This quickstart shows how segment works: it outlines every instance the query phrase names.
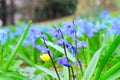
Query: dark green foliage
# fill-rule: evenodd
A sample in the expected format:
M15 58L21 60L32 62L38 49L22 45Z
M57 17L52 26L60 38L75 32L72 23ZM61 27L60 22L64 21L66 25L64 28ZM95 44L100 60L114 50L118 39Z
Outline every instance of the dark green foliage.
M35 16L34 21L41 21L51 19L60 17L69 15L74 13L77 5L77 0L47 0L44 2L48 5L46 5L42 8L38 6L35 8L34 13Z

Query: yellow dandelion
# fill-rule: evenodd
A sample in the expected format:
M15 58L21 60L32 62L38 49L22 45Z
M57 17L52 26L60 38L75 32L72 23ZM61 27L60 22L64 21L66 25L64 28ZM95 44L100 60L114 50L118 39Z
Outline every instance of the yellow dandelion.
M40 55L40 59L43 61L49 61L50 59L49 55L47 53L43 53L45 54Z

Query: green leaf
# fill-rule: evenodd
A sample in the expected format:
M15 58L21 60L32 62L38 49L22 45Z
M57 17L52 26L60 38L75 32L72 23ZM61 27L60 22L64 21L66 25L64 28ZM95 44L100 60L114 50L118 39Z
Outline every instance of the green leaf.
M110 79L113 74L114 76L112 77L112 80L116 80L114 79L113 78L117 78L120 77L120 74L118 76L118 73L120 73L120 68L120 62L115 65L105 73L104 74L100 79L101 80L105 80L110 77ZM115 77L115 75L116 75L116 76Z
M120 70L114 73L113 72L113 76L112 74L109 78L106 79L109 80L118 80L116 79L120 78Z
M38 65L34 65L34 67L40 70L41 70L46 73L57 79L58 79L57 75L56 75L55 71L52 71L42 66Z
M104 47L105 46L102 47L97 51L96 52L92 58L85 72L82 80L90 80L93 74L99 59L101 52Z
M120 35L118 35L113 41L109 47L108 48L108 49L100 62L100 64L96 73L95 80L98 80L100 76L102 71L103 71L103 69L105 66L108 60L114 51L115 51L119 44L120 39Z
M68 73L68 68L64 66L63 65L63 69L64 79L62 80L69 80Z
M51 42L49 41L45 42L48 43L46 44L52 47L61 53L64 54L64 49L61 47L57 45L55 45ZM68 57L71 61L75 62L75 58L71 55L69 51L67 49L67 53Z
M35 64L31 61L25 56L23 55L25 54L19 54L20 58L22 58L25 62L34 67L37 69L38 69L48 74L57 79L58 79L57 75L56 75L55 71L52 71L42 66L38 65ZM62 77L61 78L62 80Z
M10 65L13 61L16 56L19 49L27 35L30 27L32 23L32 22L31 20L28 24L28 25L25 31L21 37L20 40L15 48L9 58L5 68L5 71L7 71L10 66Z
M14 80L14 78L6 76L0 73L0 80L9 80L7 79L11 80Z
M30 80L30 79L18 73L14 72L0 72L0 77L2 74L2 78L4 78L4 80L8 80L8 79L11 80L17 80L15 79L24 80ZM7 79L6 78L7 76ZM11 79L9 79L9 78L10 78Z

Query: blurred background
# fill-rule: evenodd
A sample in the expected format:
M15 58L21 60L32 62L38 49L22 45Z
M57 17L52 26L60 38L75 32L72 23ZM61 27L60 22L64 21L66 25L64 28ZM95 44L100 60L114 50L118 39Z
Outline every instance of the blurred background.
M4 26L8 24L13 24L13 25L18 21L25 21L32 20L34 22L41 22L54 20L63 18L67 18L69 17L73 19L74 19L80 16L83 16L87 18L91 18L98 15L98 13L99 13L104 10L108 10L110 12L119 12L120 8L120 0L0 0L0 24Z

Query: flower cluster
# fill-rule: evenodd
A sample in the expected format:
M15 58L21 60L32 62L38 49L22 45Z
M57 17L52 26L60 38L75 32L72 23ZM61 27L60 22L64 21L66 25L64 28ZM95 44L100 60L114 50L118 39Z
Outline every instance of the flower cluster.
M8 36L6 32L2 30L0 30L0 42L3 46L4 45L8 38Z

